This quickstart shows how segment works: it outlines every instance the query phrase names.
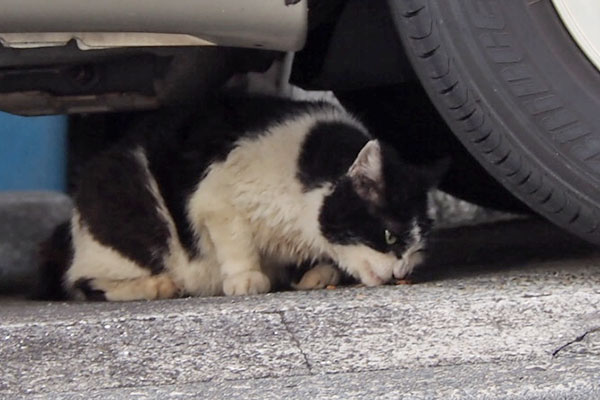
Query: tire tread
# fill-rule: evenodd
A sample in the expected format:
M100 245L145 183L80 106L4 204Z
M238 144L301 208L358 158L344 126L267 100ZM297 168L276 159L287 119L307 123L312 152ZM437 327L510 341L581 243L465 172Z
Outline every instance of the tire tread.
M525 152L513 145L504 132L494 123L480 103L474 100L470 94L469 85L458 73L452 58L440 37L440 33L428 0L389 0L392 12L401 24L401 34L404 45L416 71L427 90L437 94L432 100L441 111L455 121L453 130L476 158L485 160L484 167L486 168L520 198L557 224L590 241L600 243L598 214L572 193L562 188L537 165Z

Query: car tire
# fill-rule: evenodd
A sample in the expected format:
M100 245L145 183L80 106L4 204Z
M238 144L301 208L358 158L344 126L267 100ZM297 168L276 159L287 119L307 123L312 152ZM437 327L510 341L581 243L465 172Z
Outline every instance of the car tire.
M408 56L422 84L438 110L459 140L489 173L532 209L558 225L594 243L600 244L600 72L593 66L566 31L550 1L500 0L387 0L396 28Z

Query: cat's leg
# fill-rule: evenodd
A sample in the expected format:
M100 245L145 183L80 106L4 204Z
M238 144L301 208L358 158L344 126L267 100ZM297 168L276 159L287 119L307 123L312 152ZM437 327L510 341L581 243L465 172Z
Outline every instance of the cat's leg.
M94 160L79 185L75 199L75 207L71 223L73 246L73 260L64 277L65 286L77 297L103 297L108 300L136 300L174 297L178 291L169 277L173 268L171 260L176 253L174 245L179 243L172 219L161 195L157 183L148 168L148 161L142 148L133 150L116 150Z
M131 300L148 300L177 297L179 290L166 271L154 273L148 268L141 266L140 262L124 256L112 246L104 245L92 234L81 219L76 210L72 222L73 240L74 250L72 262L65 274L65 285L76 299L120 301Z
M333 265L329 263L319 263L305 273L297 284L292 284L292 287L297 290L302 290L321 289L331 285L336 285L339 283L341 276L340 271Z
M242 217L235 215L235 210L222 210L218 215L214 214L205 220L205 227L211 238L220 268L223 281L223 294L228 295L241 295L265 293L270 290L270 280L261 270L259 253L253 243L251 230Z
M74 287L82 293L87 300L127 301L140 300L149 300L166 299L178 297L179 291L170 276L163 274L131 279L119 280L104 279L100 278L94 279L83 279L75 282Z

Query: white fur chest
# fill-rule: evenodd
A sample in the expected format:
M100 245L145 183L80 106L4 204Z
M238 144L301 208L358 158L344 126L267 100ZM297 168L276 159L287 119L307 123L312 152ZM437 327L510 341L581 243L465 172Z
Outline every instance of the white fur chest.
M194 230L199 236L202 231L206 234L205 224L208 219L216 218L225 223L236 223L240 225L234 235L246 229L251 236L251 240L256 249L263 257L283 263L296 262L319 257L328 251L329 244L320 233L318 218L323 198L331 191L330 186L306 192L297 178L297 164L301 146L315 119L314 117L302 117L273 127L259 137L240 141L237 147L231 151L225 161L213 164L191 198L188 207L188 214Z

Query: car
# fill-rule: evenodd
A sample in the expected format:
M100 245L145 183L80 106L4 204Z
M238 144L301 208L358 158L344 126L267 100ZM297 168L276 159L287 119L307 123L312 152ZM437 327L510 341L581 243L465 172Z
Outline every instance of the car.
M485 206L525 213L534 212L590 242L600 244L600 27L600 3L587 0L526 1L522 0L228 0L191 2L184 0L157 1L135 0L94 2L26 0L6 0L0 18L0 110L23 115L73 114L72 130L99 129L126 124L127 114L122 113L200 101L237 73L266 71L275 60L283 60L291 83L305 89L332 91L343 105L362 117L375 133L395 144L404 156L415 163L427 163L443 157L452 157L452 166L440 187L456 196Z

